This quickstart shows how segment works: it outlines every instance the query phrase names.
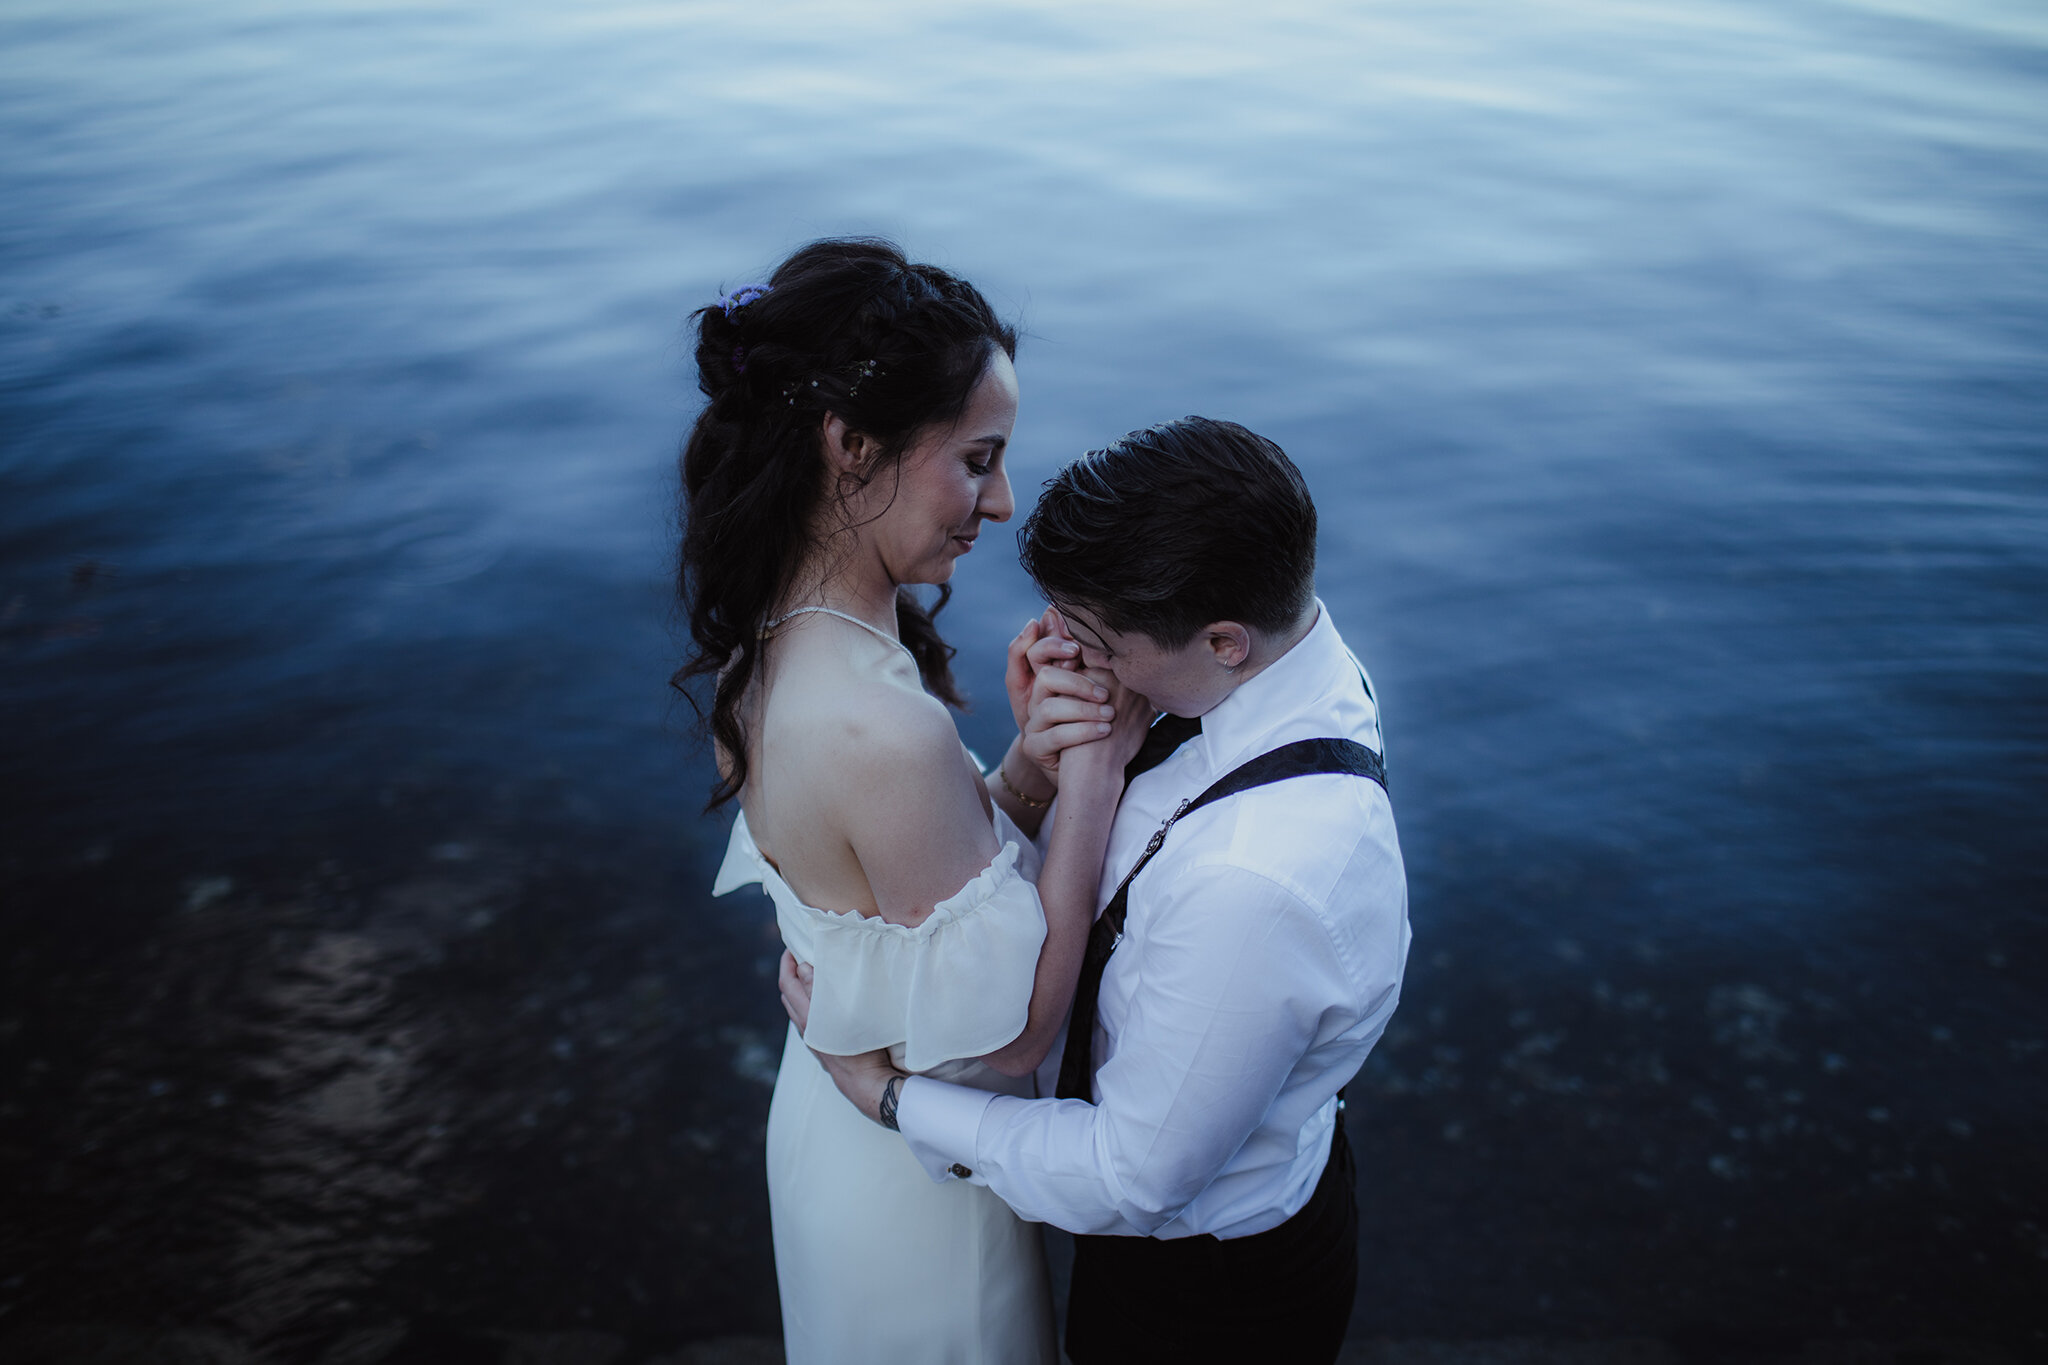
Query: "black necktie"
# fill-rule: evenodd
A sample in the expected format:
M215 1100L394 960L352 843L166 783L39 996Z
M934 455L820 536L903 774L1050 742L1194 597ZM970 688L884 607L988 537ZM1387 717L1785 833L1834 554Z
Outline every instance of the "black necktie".
M1093 924L1077 985L1055 1093L1058 1098L1092 1099L1092 1040L1102 973L1121 933L1129 883L1125 884ZM1184 718L1169 714L1162 715L1149 730L1138 753L1125 769L1125 784L1159 764L1202 729L1199 718Z
M1126 787L1138 776L1163 762L1188 739L1201 732L1200 718L1183 718L1169 713L1161 715L1150 728L1136 756L1126 765L1124 781Z

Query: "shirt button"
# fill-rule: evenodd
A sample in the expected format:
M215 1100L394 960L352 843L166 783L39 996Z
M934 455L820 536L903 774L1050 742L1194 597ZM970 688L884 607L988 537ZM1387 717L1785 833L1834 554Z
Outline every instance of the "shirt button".
M972 1170L963 1164L955 1162L949 1168L950 1173L957 1178L965 1179L970 1178L973 1174Z

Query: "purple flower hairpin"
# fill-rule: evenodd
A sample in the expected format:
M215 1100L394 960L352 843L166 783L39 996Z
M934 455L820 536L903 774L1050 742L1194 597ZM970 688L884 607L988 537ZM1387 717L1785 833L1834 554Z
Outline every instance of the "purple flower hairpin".
M759 283L741 285L728 293L721 294L718 304L728 320L732 319L735 313L772 291L772 286Z

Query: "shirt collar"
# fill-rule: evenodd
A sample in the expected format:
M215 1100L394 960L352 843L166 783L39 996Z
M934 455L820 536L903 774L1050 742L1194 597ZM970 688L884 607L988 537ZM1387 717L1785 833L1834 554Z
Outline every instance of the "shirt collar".
M1314 709L1338 688L1356 667L1323 602L1316 598L1317 619L1305 636L1258 674L1236 687L1226 698L1202 717L1202 736L1215 771L1223 771L1272 746L1260 744L1305 710Z

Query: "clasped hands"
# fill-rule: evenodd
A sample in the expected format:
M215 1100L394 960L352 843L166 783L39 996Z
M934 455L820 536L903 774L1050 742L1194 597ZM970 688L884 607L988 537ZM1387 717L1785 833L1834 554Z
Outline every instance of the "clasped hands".
M1028 622L1008 646L1005 687L1019 737L1012 745L1028 762L1014 771L1008 767L1009 752L1003 756L1005 781L1031 801L1047 801L1058 790L1061 756L1071 752L1121 768L1135 753L1155 713L1145 698L1124 688L1107 669L1088 668L1057 610L1049 606L1041 616Z
M1029 761L1003 773L1004 782L1032 802L1046 802L1059 791L1065 758L1065 780L1120 781L1121 770L1135 755L1156 712L1146 698L1123 687L1109 670L1087 667L1056 609L1050 608L1027 624L1008 646L1005 687L1020 737L1010 745ZM868 1117L880 1122L880 1101L887 1082L899 1074L885 1049L847 1057L812 1051L843 1093ZM801 1034L807 1029L813 971L785 949L776 978L784 1009Z

